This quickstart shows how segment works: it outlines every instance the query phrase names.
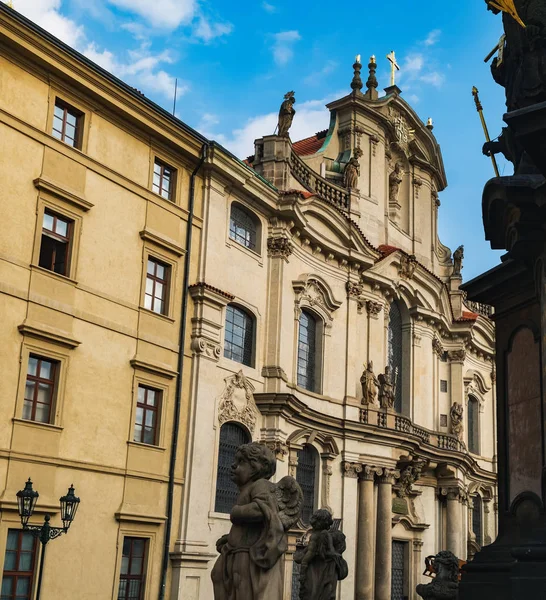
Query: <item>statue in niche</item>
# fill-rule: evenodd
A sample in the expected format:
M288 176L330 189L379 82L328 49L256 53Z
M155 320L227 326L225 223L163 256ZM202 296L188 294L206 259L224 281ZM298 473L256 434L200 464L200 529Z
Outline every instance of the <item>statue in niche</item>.
M284 95L284 100L280 107L278 121L278 137L287 137L296 112L293 106L296 102L293 90Z
M394 407L396 391L396 384L397 372L393 382L390 368L387 364L385 368L385 373L378 376L380 386L379 389L379 400L381 408L391 409Z
M358 178L360 175L360 170L359 159L362 155L362 151L360 148L356 148L353 155L345 167L344 174L344 184L346 188L351 189L356 189L358 184Z
M460 440L462 440L463 430L463 419L464 409L461 403L454 403L451 407L450 411L451 423L451 432Z
M276 472L276 458L267 446L255 442L239 446L231 470L231 477L240 490L237 501L230 514L232 525L230 533L221 537L216 545L220 554L211 573L215 600L283 600L283 565L280 559L287 549L287 531L298 521L304 496L295 478L284 476L276 485L269 480Z
M320 509L313 514L310 520L312 528L310 539L308 545L298 549L294 556L294 562L301 564L300 577L300 585L299 596L300 600L335 600L338 581L346 578L348 574L348 566L342 555L346 548L345 535L339 531L330 531L333 521L331 513L325 509Z
M373 362L369 361L366 368L363 372L360 381L362 388L362 405L376 404L377 390L379 382L373 371Z
M425 600L457 600L458 596L459 580L459 560L451 551L440 551L430 562L430 557L427 557L427 567L436 574L431 583L417 585L416 592L420 596Z
M389 202L392 204L397 204L398 200L399 192L400 187L403 180L403 166L401 162L397 162L394 169L389 176Z
M457 277L461 276L461 272L463 267L464 251L464 247L465 246L461 245L454 251L453 256L453 269L452 276Z

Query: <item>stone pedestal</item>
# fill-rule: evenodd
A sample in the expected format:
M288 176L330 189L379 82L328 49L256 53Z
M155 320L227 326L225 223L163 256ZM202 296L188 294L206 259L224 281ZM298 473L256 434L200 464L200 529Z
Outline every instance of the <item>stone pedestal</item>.
M374 566L373 560L374 552L374 537L375 523L374 500L374 477L377 469L365 465L360 475L359 482L357 550L356 565L355 600L373 600Z
M288 138L275 135L270 135L257 140L255 146L255 153L253 166L256 171L280 190L288 190L290 187L290 168L289 164L291 152L291 146Z
M392 547L392 485L399 476L399 472L392 469L385 468L378 480L377 517L376 540L375 590L375 600L390 600L391 596Z

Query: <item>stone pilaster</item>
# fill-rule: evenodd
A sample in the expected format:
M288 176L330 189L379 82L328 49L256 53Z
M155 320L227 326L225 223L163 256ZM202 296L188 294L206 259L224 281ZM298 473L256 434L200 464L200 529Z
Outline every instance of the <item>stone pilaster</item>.
M446 550L450 551L457 556L461 557L462 541L463 532L462 527L461 490L457 487L441 488L441 495L446 498Z
M423 569L422 549L424 542L420 540L413 540L413 582L409 589L415 589L418 584L421 583L421 576Z
M392 545L392 488L393 484L400 475L399 471L394 469L384 468L378 480L377 515L376 542L375 587L375 600L390 600L391 596Z

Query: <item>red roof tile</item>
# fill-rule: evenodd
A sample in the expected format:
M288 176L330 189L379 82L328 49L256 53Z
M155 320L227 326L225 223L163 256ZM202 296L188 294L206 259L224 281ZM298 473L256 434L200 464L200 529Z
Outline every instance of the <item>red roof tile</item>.
M320 137L316 133L315 135L293 143L292 147L295 153L301 156L310 155L316 153L322 146L324 142L324 137Z
M473 312L465 311L462 312L462 317L459 318L458 321L476 321L479 317L479 315Z
M400 248L388 245L379 245L378 250L382 253L383 257L389 256L391 254L396 251L401 250Z

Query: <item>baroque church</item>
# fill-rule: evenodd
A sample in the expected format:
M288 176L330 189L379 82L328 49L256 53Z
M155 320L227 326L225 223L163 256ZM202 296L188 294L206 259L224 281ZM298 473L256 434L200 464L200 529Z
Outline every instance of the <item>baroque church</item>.
M357 56L350 92L326 107L323 130L304 140L290 141L289 129L294 113L294 92L288 93L281 108L277 132L255 140L255 154L244 161L270 186L266 194L256 195L210 179L204 198L207 229L201 241L198 281L191 285L193 365L182 523L174 554L179 562L172 575L181 599L211 599L210 571L216 557L215 542L229 527L229 514L238 494L228 475L236 447L251 440L266 443L277 456L277 478L290 474L297 479L304 493L304 510L285 559L285 600L298 599L298 565L291 560L297 543L305 533L313 510L327 507L347 537L348 576L340 585L341 600L400 600L416 597L415 586L423 581L424 558L446 548L465 561L496 536L494 368L493 363L494 332L489 307L468 303L460 290L463 247L452 253L438 238L440 194L447 184L442 157L430 120L425 126L394 84L378 95L375 57L370 58L369 76L364 86Z

